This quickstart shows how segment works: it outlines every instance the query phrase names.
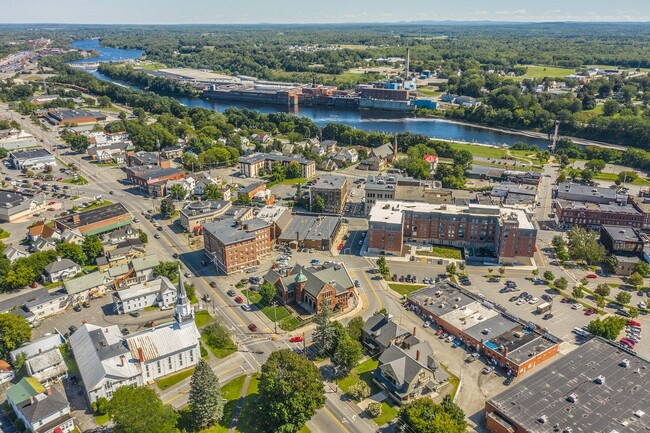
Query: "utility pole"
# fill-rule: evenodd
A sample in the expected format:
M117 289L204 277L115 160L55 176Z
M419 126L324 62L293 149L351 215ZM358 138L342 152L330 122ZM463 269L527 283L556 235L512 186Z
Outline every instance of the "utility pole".
M274 308L274 328L275 328L274 332L277 336L277 302L273 301L272 304L272 305Z

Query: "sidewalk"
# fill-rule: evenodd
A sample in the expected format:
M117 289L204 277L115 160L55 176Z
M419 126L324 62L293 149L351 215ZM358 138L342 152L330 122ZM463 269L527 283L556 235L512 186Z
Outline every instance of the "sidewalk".
M237 426L238 422L247 392L251 379L251 374L247 375L241 391L239 399L236 407L233 412L233 416L231 420L229 429L229 433L234 433Z

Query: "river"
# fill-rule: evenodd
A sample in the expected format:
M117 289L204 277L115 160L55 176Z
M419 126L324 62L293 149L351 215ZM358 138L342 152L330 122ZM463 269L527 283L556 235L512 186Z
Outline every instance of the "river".
M346 109L326 107L302 106L294 110L278 106L220 101L209 101L198 98L174 97L180 102L189 107L202 107L222 112L230 107L255 109L263 113L283 111L310 118L319 126L324 126L330 123L341 123L365 131L391 134L408 132L425 135L433 138L463 142L496 145L506 144L511 145L517 142L537 145L541 149L547 148L547 140L524 135L493 130L441 119L419 118L407 113L385 111ZM93 62L102 62L137 59L143 52L139 50L131 50L103 47L99 47L99 40L73 41L73 47L88 50L98 50L100 56L70 63ZM125 83L114 80L96 71L91 72L100 79L136 88Z

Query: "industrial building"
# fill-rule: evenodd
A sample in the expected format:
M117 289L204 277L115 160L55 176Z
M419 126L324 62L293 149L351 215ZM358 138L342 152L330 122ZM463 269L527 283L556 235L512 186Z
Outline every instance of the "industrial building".
M534 374L487 401L485 407L487 429L492 433L521 433L582 432L589 433L604 432L647 433L650 429L650 388L648 384L650 373L650 362L611 342L595 337Z
M62 232L67 229L70 230L77 230L84 235L88 235L99 234L114 230L132 223L132 216L122 203L116 203L93 209L85 212L81 212L59 218L55 220L55 227Z

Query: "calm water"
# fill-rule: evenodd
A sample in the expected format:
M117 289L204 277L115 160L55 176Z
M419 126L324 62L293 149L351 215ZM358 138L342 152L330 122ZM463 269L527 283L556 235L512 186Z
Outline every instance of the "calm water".
M421 134L434 138L496 145L505 144L511 145L518 141L530 144L534 144L543 149L547 147L547 141L518 134L501 132L460 124L440 119L429 119L417 118L406 113L383 111L336 109L328 107L300 107L295 110L273 105L263 105L247 103L237 103L222 101L209 101L196 98L176 97L178 101L189 107L202 107L222 112L230 107L255 109L263 113L270 113L280 111L285 111L312 119L317 125L324 126L329 123L338 123L345 124L364 131L381 132L389 134L407 132ZM84 60L102 62L109 61L134 59L142 56L142 51L99 47L99 40L73 41L74 48L91 49L99 50L100 56L95 58ZM110 78L95 71L91 72L100 79L123 85L127 84Z

